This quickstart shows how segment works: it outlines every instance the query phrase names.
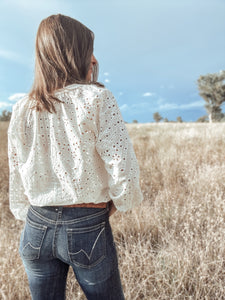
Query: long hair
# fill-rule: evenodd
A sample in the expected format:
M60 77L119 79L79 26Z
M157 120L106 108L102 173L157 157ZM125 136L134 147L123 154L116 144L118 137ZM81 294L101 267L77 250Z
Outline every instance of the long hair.
M29 94L29 99L33 99L35 103L34 107L39 111L47 110L49 112L56 112L54 105L54 102L61 102L54 94L55 91L71 84L77 83L88 84L86 77L90 67L93 51L94 35L92 31L78 21L70 17L59 14L50 16L42 21L39 26L36 38L35 65L35 73L33 86ZM92 83L102 86L97 82L98 70L98 64L93 66L93 70L91 83Z

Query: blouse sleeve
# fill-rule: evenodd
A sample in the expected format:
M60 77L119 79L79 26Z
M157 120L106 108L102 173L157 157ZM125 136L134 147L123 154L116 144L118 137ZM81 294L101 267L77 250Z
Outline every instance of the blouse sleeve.
M16 142L17 138L14 132L16 129L16 123L14 119L14 113L13 111L8 131L8 148L9 170L9 199L10 209L16 219L25 221L29 205L28 197L24 194L24 189L21 177L19 170L18 149Z
M106 90L103 93L103 100L99 115L99 133L96 146L99 154L104 162L105 167L108 174L108 179L109 197L113 200L114 204L119 211L127 211L140 203L143 199L143 198L139 183L139 168L133 147L131 142L124 122L116 101L114 97L110 91Z

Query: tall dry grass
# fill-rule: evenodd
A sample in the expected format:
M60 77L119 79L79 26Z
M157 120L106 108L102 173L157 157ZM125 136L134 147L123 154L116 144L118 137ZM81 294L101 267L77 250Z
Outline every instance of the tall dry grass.
M125 214L117 213L111 217L111 221L118 250L121 274L125 295L127 300L180 299L225 299L225 149L225 124L158 124L134 125L130 124L128 127L140 165L141 173L141 184L144 195L144 201L142 205ZM1 276L0 287L0 298L10 300L30 299L26 277L17 251L20 231L22 227L21 222L14 219L8 209L8 175L6 145L6 137L7 123L0 123L0 166L1 170L0 181L1 188L0 195L1 218L0 251ZM70 270L67 286L67 299L85 299Z

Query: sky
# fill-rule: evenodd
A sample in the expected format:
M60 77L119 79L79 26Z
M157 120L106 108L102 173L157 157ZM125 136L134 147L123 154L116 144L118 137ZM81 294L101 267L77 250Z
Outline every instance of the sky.
M118 103L125 122L132 122L136 120L140 123L154 122L153 115L156 111L164 118L173 121L180 115L185 122L195 121L200 117L207 114L204 106L205 102L199 95L197 87L197 80L199 76L218 72L225 69L225 0L93 0L0 0L0 112L5 109L10 111L14 103L30 90L33 82L34 68L34 53L36 33L41 20L53 14L60 13L75 18L91 29L95 33L94 53L99 63L99 81L112 91Z

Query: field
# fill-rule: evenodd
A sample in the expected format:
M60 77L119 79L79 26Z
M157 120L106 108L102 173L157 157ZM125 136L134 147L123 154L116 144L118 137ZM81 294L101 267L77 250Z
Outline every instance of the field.
M164 123L162 124L129 124L128 128L140 166L141 174L140 182L144 196L143 204L132 211L124 214L118 212L112 216L111 222L118 251L121 276L125 294L126 300L152 300L157 299L170 300L199 299L212 300L225 299L225 124L186 123ZM17 251L20 232L23 225L20 221L16 221L11 214L8 207L8 177L7 154L7 123L1 122L0 127L0 223L0 263L1 267L0 284L0 299L15 300L21 300L30 299L26 276ZM70 270L67 285L67 300L85 299Z

